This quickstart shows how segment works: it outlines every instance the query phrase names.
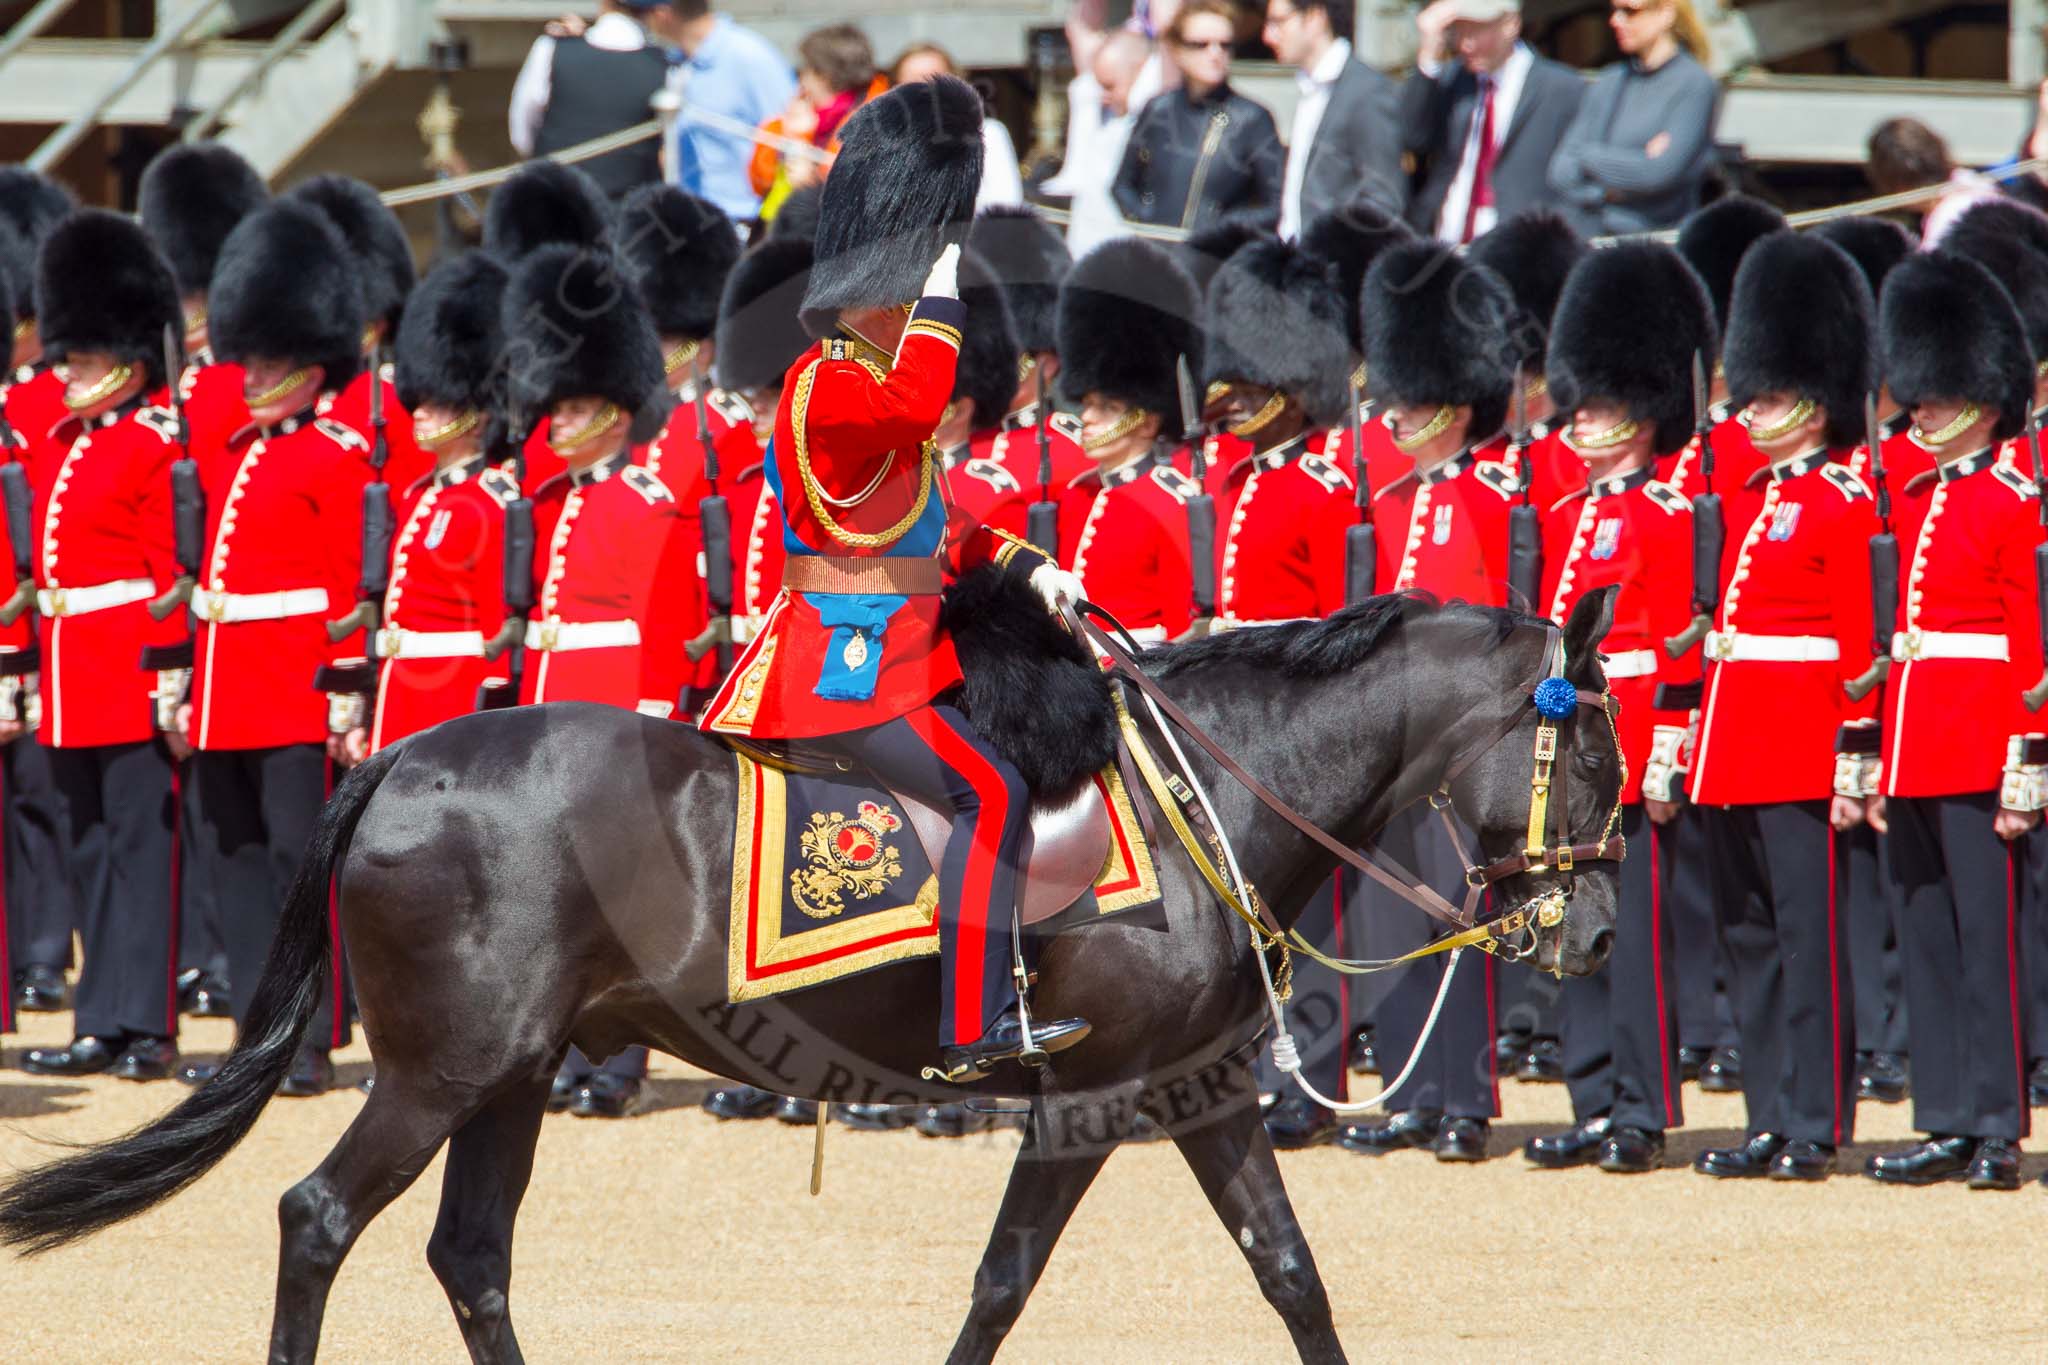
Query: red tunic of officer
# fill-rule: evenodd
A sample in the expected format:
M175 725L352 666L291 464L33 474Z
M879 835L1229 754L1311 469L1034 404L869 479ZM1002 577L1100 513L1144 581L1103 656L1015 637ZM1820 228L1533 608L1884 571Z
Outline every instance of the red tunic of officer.
M382 607L382 627L372 638L372 656L379 660L375 706L370 728L371 752L433 725L474 710L484 682L507 678L507 659L485 660L482 646L500 631L505 618L504 529L506 507L520 495L516 478L480 457L421 479L410 489L396 519L389 584Z
M150 696L155 674L141 671L144 647L176 643L187 633L182 617L156 622L146 607L178 577L171 542L168 465L178 456L176 417L162 408L136 407L88 421L71 418L56 428L64 453L45 462L36 483L34 572L38 590L43 706L42 742L53 749L124 744L150 739L156 729Z
M1306 437L1278 449L1246 458L1228 472L1218 508L1220 525L1218 613L1221 623L1268 622L1327 616L1343 606L1346 531L1357 519L1354 484L1339 466L1306 450Z
M1713 631L1705 642L1706 688L1692 774L1691 797L1703 805L1743 805L1829 799L1832 793L1836 736L1842 723L1875 715L1875 696L1851 702L1843 686L1867 669L1872 638L1868 540L1878 529L1871 492L1848 468L1818 451L1761 469L1727 502L1729 539L1723 558L1723 589Z
M66 385L51 367L22 366L14 372L13 381L0 392L0 401L7 423L14 431L31 467L47 451L56 427L70 415L63 401Z
M979 431L970 438L970 457L1002 465L1035 502L1041 492L1039 434L1044 432L1051 461L1052 479L1048 490L1056 500L1060 490L1089 470L1093 464L1079 444L1079 421L1070 414L1056 413L1040 423L1033 406L1007 417L1000 426Z
M1360 426L1365 454L1365 474L1369 488L1375 492L1414 468L1413 458L1398 448L1391 433L1383 422L1368 417ZM1359 478L1359 469L1349 424L1330 428L1311 438L1312 452L1331 462L1355 479Z
M214 361L204 352L183 370L179 379L180 403L190 449L196 453L223 451L234 435L249 424L250 419L245 396L245 370L241 365Z
M1193 615L1193 581L1188 552L1188 501L1197 491L1192 479L1143 455L1133 461L1110 471L1091 470L1069 485L1060 514L1061 562L1083 582L1089 599L1104 608L1147 644L1177 638L1187 630Z
M1744 487L1750 478L1767 463L1750 438L1747 430L1733 415L1718 415L1710 433L1715 459L1715 491L1724 493ZM1690 498L1706 491L1699 440L1697 435L1675 454L1659 458L1656 477Z
M342 391L323 394L316 407L316 414L340 423L364 438L366 453L376 436L371 416L371 384L380 385L386 455L383 476L395 489L405 489L431 472L434 459L417 446L411 413L400 404L392 379L392 367L387 364L374 373L366 366Z
M780 591L785 553L780 505L765 477L765 467L758 457L752 465L740 471L729 496L733 524L734 600L733 636L735 645L745 646L758 633Z
M1510 444L1502 446L1498 459L1518 482L1531 477L1530 500L1538 509L1552 508L1561 500L1584 490L1587 478L1587 468L1582 458L1564 442L1564 428L1552 429L1545 426L1533 429L1526 450L1518 450ZM1482 458L1496 458L1483 447L1479 453Z
M2036 489L2033 481L1986 450L1921 474L1897 524L1904 574L1886 702L1882 783L1887 796L1928 797L1998 791L2010 738L2042 730L2041 717L2027 710L2020 696L2043 675L2034 553L2042 538Z
M1373 514L1379 530L1377 580L1382 591L1422 590L1446 601L1457 599L1484 605L1505 606L1507 594L1508 515L1520 492L1506 469L1465 452L1426 472L1413 469L1374 492Z

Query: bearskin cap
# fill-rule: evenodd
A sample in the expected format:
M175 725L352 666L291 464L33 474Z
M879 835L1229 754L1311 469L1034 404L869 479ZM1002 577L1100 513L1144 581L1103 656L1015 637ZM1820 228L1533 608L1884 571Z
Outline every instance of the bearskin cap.
M1903 408L1939 400L1969 400L1997 410L1994 439L2009 439L2025 429L2034 395L2034 362L2022 320L2009 293L1983 264L1958 252L1942 249L1912 254L1890 273L1882 299L1879 327L1883 376L1892 396Z
M974 425L977 430L996 426L1008 412L1019 385L1022 347L999 279L987 261L970 249L961 258L960 293L967 310L952 397L974 399Z
M487 252L471 251L436 266L422 279L398 328L395 349L395 385L399 402L409 410L425 402L492 412L502 406L504 376L502 307L509 276L503 264Z
M252 213L237 226L224 243L208 295L209 336L217 357L235 364L259 356L324 366L329 389L344 388L361 369L363 335L369 319L362 284L364 274L332 219L308 202L277 199Z
M417 275L410 242L396 215L383 204L376 191L361 180L338 174L325 174L299 183L282 197L313 205L333 222L359 266L366 307L371 321L383 321L395 334L408 296L416 283Z
M817 236L823 195L823 183L818 182L791 191L780 204L773 219L769 222L767 235L774 237L792 236L813 242Z
M1553 401L1566 420L1583 403L1604 399L1623 405L1635 420L1652 426L1655 453L1663 456L1684 448L1695 427L1691 376L1695 357L1710 365L1717 344L1711 298L1699 277L1672 247L1648 242L1625 242L1586 254L1569 274L1550 328L1545 371Z
M0 217L0 294L4 294L6 303L5 328L0 334L10 338L19 322L35 318L36 312L34 295L36 262L33 248L9 222Z
M1513 329L1517 363L1531 378L1541 373L1550 324L1569 271L1590 247L1566 218L1548 209L1531 209L1510 217L1474 241L1467 249L1467 259L1494 270L1507 282L1515 298L1517 314Z
M1193 232L1176 246L1175 254L1199 292L1205 294L1211 281L1223 264L1241 248L1254 242L1277 239L1271 220L1256 214L1231 214Z
M78 207L70 189L23 165L0 165L0 214L33 248L39 248L43 239L56 224Z
M1368 272L1359 305L1369 390L1384 402L1471 405L1470 435L1475 442L1491 436L1504 423L1515 376L1515 353L1508 340L1516 302L1506 282L1488 268L1467 261L1441 242L1418 240L1393 247L1380 255Z
M739 391L779 388L788 370L807 351L811 340L797 318L813 259L812 242L806 237L771 236L748 251L728 274L720 303L716 337L715 373L722 388Z
M486 207L482 245L511 264L544 245L557 243L580 247L595 246L607 239L613 227L613 209L602 190L588 174L570 165L543 159L529 161L492 192Z
M1980 199L1963 210L1951 230L2004 235L2016 238L2038 253L2048 256L2048 215L2030 205L2006 196ZM1945 238L1939 245L1948 245Z
M1303 249L1332 263L1336 269L1341 301L1346 315L1346 330L1354 353L1363 354L1363 344L1358 328L1358 304L1366 275L1377 256L1390 247L1412 240L1415 235L1406 222L1372 197L1360 195L1347 204L1325 212L1306 223L1299 240Z
M73 353L103 351L146 370L146 389L165 383L164 343L166 325L182 337L183 315L173 274L139 224L128 216L100 209L82 209L68 216L50 231L38 256L36 274L37 313L46 357L56 363Z
M841 311L894 305L916 300L931 266L947 244L961 244L972 217L983 168L982 101L974 89L954 77L900 86L868 102L848 118L840 134L840 150L825 185L816 240L816 257L802 311L804 323L813 335L825 335Z
M1204 383L1242 381L1295 396L1301 401L1312 424L1324 427L1340 421L1352 402L1347 381L1351 366L1344 308L1333 265L1291 244L1276 239L1251 243L1234 254L1215 274L1206 293L1203 322L1206 343L1201 373Z
M1730 194L1692 213L1680 227L1675 246L1706 285L1713 304L1716 327L1725 337L1735 277L1744 254L1759 238L1788 226L1782 214L1770 205L1746 195Z
M719 301L727 275L742 253L742 245L730 218L710 202L665 184L649 183L629 193L621 207L617 230L618 250L627 275L638 288L660 335L698 340L709 339L716 326Z
M652 318L610 251L557 243L538 248L515 266L504 296L501 323L506 340L509 401L517 430L527 430L559 400L582 396L603 397L634 417L637 440L652 416L649 403L664 387L663 358Z
M1987 223L1972 224L1967 217L1942 239L1942 248L1971 258L1987 268L2007 292L2020 316L2031 354L2048 360L2048 257L2028 245L2024 237L2001 231Z
M1886 277L1914 248L1913 238L1904 228L1891 220L1869 215L1855 215L1823 222L1810 229L1811 233L1831 242L1849 254L1863 272L1874 299L1879 297Z
M1747 252L1736 276L1727 332L1723 340L1725 375L1731 402L1741 409L1766 392L1793 393L1822 404L1827 414L1826 441L1835 448L1853 446L1862 439L1864 398L1876 388L1875 307L1863 272L1846 252L1823 239L1789 231L1766 235Z
M150 161L142 173L138 193L138 216L173 270L180 294L188 297L207 293L223 243L241 220L268 200L268 191L261 177L240 154L222 143L206 142L172 145Z
M1059 389L1068 402L1080 402L1091 392L1145 409L1161 417L1161 433L1170 439L1183 435L1175 364L1184 355L1194 373L1201 370L1200 337L1195 321L1200 299L1193 282L1167 249L1135 237L1110 239L1077 262L1063 283L1057 315L1057 351L1061 358Z
M1072 266L1072 257L1061 234L1029 206L996 206L982 210L969 230L968 247L986 261L999 282L1023 351L1034 353L1052 352L1055 345L1055 324L1060 283Z

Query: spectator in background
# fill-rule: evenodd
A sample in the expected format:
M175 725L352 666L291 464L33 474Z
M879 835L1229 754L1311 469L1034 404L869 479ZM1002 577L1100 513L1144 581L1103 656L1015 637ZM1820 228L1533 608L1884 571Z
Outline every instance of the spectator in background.
M511 143L522 157L544 156L652 119L651 101L668 80L668 57L650 38L641 17L667 6L667 0L600 0L598 17L579 33L557 30L537 38L518 74L508 104L508 131ZM636 186L661 178L659 140L648 139L583 162L582 166L615 201Z
M1137 116L1112 191L1124 217L1141 223L1197 229L1232 214L1278 221L1283 157L1273 118L1264 107L1234 92L1229 85L1232 50L1236 41L1235 15L1227 0L1190 0L1179 8L1164 37L1165 48L1180 77L1180 87L1151 99Z
M1866 176L1880 196L1936 186L1941 187L1938 196L1914 210L1923 215L1920 230L1923 246L1934 247L1972 204L2001 193L1993 181L1975 171L1955 165L1945 141L1927 125L1915 119L1900 117L1881 123L1868 138Z
M991 115L984 118L982 125L985 146L983 176L976 201L976 211L993 205L1018 205L1023 203L1023 186L1017 154L1009 131L1001 121ZM891 66L890 84L896 86L928 81L942 75L960 77L962 73L944 48L932 43L918 43L904 50Z
M1709 170L1719 99L1719 85L1704 65L1710 54L1707 36L1689 0L1611 0L1610 25L1625 59L1601 70L1549 165L1548 180L1581 231L1589 235L1637 232L1673 227L1701 203L1701 187Z
M1111 189L1121 164L1135 118L1132 110L1133 88L1151 54L1153 43L1134 29L1122 29L1110 34L1096 51L1090 78L1100 92L1100 110L1090 137L1069 152L1072 158L1061 174L1072 184L1071 215L1066 241L1075 259L1102 242L1125 233L1125 225Z
M1363 196L1395 213L1407 200L1396 89L1387 77L1356 60L1348 36L1356 25L1354 0L1268 0L1262 37L1281 62L1296 68L1299 94L1288 141L1279 218L1279 232L1291 240L1308 221Z
M804 141L829 155L837 150L839 128L860 105L889 88L887 78L878 71L871 43L861 29L849 23L815 29L798 44L797 92L781 115L762 124L764 131ZM749 170L753 190L763 196L761 218L770 220L786 193L822 179L830 161L791 153L764 142L757 144Z
M1419 159L1422 179L1409 214L1413 227L1449 243L1464 244L1491 229L1496 222L1550 202L1549 167L1586 94L1586 82L1572 69L1536 54L1522 39L1521 0L1437 0L1418 13L1418 74L1406 81L1402 94L1406 146Z
M737 222L756 218L762 201L750 182L748 167L755 144L741 132L692 119L696 110L754 128L788 105L797 89L792 69L776 48L759 34L712 10L709 0L672 0L665 27L650 26L682 54L670 82L685 102L671 151L670 178L677 186L712 203Z

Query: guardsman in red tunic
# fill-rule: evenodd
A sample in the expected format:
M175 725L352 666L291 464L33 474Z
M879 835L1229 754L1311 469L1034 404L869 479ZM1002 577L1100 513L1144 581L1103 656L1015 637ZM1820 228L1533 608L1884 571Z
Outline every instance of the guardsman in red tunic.
M1025 1049L1007 932L1028 824L1029 792L1015 766L978 734L957 709L934 700L963 678L951 638L938 622L947 519L932 435L950 398L965 313L957 298L958 247L942 245L969 217L980 174L980 99L964 82L943 78L873 99L848 121L821 206L818 252L802 311L807 328L826 335L790 371L772 447L769 476L782 491L788 558L782 597L701 718L707 731L771 739L831 736L882 778L951 807L954 825L939 871L941 1074L976 1079ZM1071 579L1027 547L989 534L964 549L966 563L1037 561L1031 583L1049 603L1074 588ZM1085 1038L1085 1020L1038 1020L1030 1036L1050 1052Z
M1020 539L1026 537L1029 504L1038 498L1035 481L1029 488L1006 463L975 453L991 449L998 438L1005 436L1004 425L1025 361L1006 300L988 264L969 252L962 260L961 296L975 324L964 333L956 365L953 397L935 434L953 527L948 543L958 548L983 526Z
M1726 346L1736 274L1749 249L1759 240L1786 227L1784 215L1766 203L1743 194L1728 195L1694 212L1682 223L1675 246L1705 283L1714 306L1717 334ZM1728 384L1720 364L1712 369L1709 396L1715 425L1710 434L1715 458L1715 491L1725 496L1742 487L1767 461L1751 442L1737 412L1741 404L1730 404ZM1690 497L1706 491L1697 441L1661 461L1657 478Z
M1859 441L1863 402L1875 385L1873 307L1864 275L1844 252L1821 239L1780 232L1752 247L1738 272L1724 349L1729 391L1767 465L1728 493L1727 539L1719 604L1704 644L1707 682L1689 791L1707 818L1712 874L1730 962L1748 1120L1745 1143L1700 1153L1694 1167L1713 1176L1822 1180L1833 1170L1838 1146L1853 1139L1855 1094L1853 994L1845 956L1847 927L1833 827L1846 828L1862 817L1860 795L1838 782L1841 727L1874 716L1875 699L1853 700L1845 687L1868 668L1872 637L1868 540L1879 529L1870 490L1839 460Z
M1380 253L1415 236L1405 221L1366 195L1308 221L1299 239L1302 248L1330 263L1336 271L1339 301L1346 314L1347 334L1352 354L1348 385L1360 400L1359 428L1365 444L1364 475L1371 491L1412 469L1412 460L1397 449L1383 425L1372 420L1372 405L1365 397L1368 390L1359 313L1360 298L1366 274ZM1352 413L1347 410L1336 424L1310 437L1310 451L1333 463L1355 479L1362 477L1358 452L1353 449Z
M1107 242L1075 264L1063 287L1058 319L1063 393L1081 399L1082 445L1096 466L1067 486L1060 513L1061 561L1085 586L1087 597L1114 615L1141 643L1160 644L1185 634L1193 615L1193 578L1189 556L1188 500L1198 491L1190 478L1154 457L1160 442L1182 436L1175 373L1178 358L1198 361L1199 338L1192 321L1200 304L1193 283L1166 252L1136 238Z
M328 702L314 685L321 668L365 652L359 635L332 642L325 627L351 610L360 576L362 488L370 475L367 441L351 428L315 414L319 398L349 384L361 366L365 314L357 262L327 216L307 204L275 202L244 219L223 248L209 299L211 336L221 360L242 367L251 422L220 449L194 451L205 487L209 536L191 606L196 625L193 672L181 727L193 749L202 850L212 867L233 984L258 980L285 895L326 794ZM341 950L335 945L335 971L280 1093L317 1095L333 1085L329 1049L348 1040L348 1017L339 1007ZM247 989L235 993L237 1015L247 1010Z
M1886 827L1890 875L1900 900L1916 1127L1930 1136L1915 1147L1871 1157L1867 1173L1887 1183L1923 1184L1963 1177L1973 1189L2017 1189L2020 1139L2028 1134L2025 1019L2020 990L2018 927L2026 878L2021 842L2048 801L2048 725L2021 698L2043 675L2035 552L2043 539L2036 483L1997 457L1997 445L2023 428L2033 395L2033 366L2024 324L1997 276L1946 245L1911 258L1891 274L1883 299L1884 368L1888 385L1912 413L1915 434L1934 456L1897 524L1903 571L1884 712L1882 764L1870 814Z
M1080 446L1078 421L1070 414L1051 411L1050 397L1057 392L1060 369L1056 315L1061 286L1073 263L1062 234L1029 206L992 206L979 213L969 233L968 252L985 262L996 281L1023 354L1016 383L997 422L994 406L982 410L970 446L970 458L1000 463L1035 502L1047 494L1057 500L1060 490L1089 469L1091 462ZM1051 480L1042 480L1041 435L1051 462Z
M1360 307L1368 380L1396 443L1414 462L1414 469L1374 493L1382 591L1417 591L1494 606L1506 603L1507 513L1520 491L1505 469L1475 460L1472 448L1501 432L1515 378L1515 353L1501 342L1516 313L1513 295L1501 277L1435 242L1413 241L1382 252L1367 275ZM1484 1160L1497 1107L1495 970L1491 956L1468 957L1452 980L1437 1022L1408 1081L1388 1099L1389 1120L1345 1128L1341 1144L1366 1156L1420 1146L1445 1161ZM1416 1049L1440 985L1446 958L1434 955L1400 970L1376 1012L1376 1045L1383 1065L1394 1075ZM1388 853L1441 893L1452 894L1462 881L1464 864L1449 833L1424 805L1397 815L1380 838ZM1418 947L1432 935L1432 922L1405 902L1368 890L1372 933L1389 932L1382 957Z
M1518 312L1510 334L1523 387L1522 419L1530 437L1526 450L1505 449L1503 459L1518 481L1531 481L1530 496L1537 509L1547 509L1586 486L1585 465L1563 440L1566 424L1558 420L1545 378L1545 352L1549 329L1568 273L1589 248L1567 219L1548 209L1530 209L1509 218L1474 241L1467 250L1469 258L1501 275L1515 295Z
M1691 621L1692 513L1685 497L1654 479L1655 459L1687 442L1693 427L1689 378L1694 355L1713 342L1711 305L1697 279L1675 252L1661 245L1623 244L1587 255L1572 272L1551 325L1546 373L1573 420L1567 436L1588 473L1582 488L1551 505L1543 529L1545 613L1561 623L1586 593L1616 586L1612 623L1602 640L1603 670L1619 704L1617 731L1629 780L1622 794L1624 857L1613 955L1599 973L1563 983L1562 1071L1573 1102L1574 1127L1526 1142L1523 1153L1535 1166L1552 1169L1591 1164L1613 1173L1642 1173L1661 1165L1666 1130L1682 1122L1675 940L1665 896L1678 844L1668 836L1681 799L1688 709L1667 709L1671 691L1698 684L1697 656L1672 660L1662 645Z
M164 335L181 317L172 275L134 220L96 208L71 214L46 236L36 270L43 342L65 379L70 417L56 428L37 478L34 562L42 662L42 741L66 809L65 846L84 944L73 1041L67 1048L31 1050L24 1065L38 1074L79 1075L107 1071L133 1081L167 1078L177 1062L175 978L178 932L171 889L171 757L155 726L143 650L183 636L183 622L157 623L146 608L177 577L170 546L168 467L175 454L176 418L143 402L165 383Z

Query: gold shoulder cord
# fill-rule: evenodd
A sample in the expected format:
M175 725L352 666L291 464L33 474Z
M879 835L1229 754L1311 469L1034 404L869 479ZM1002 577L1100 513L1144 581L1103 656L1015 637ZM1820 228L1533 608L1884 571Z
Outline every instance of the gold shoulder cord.
M792 406L792 429L797 463L809 509L820 524L836 541L857 548L883 548L901 539L921 518L929 500L934 481L936 444L927 438L920 450L919 489L912 507L900 521L882 533L863 533L843 528L833 516L811 467L808 451L807 414L813 380L820 360L813 360L798 378ZM882 368L863 356L855 356L856 361L880 384L885 378Z

